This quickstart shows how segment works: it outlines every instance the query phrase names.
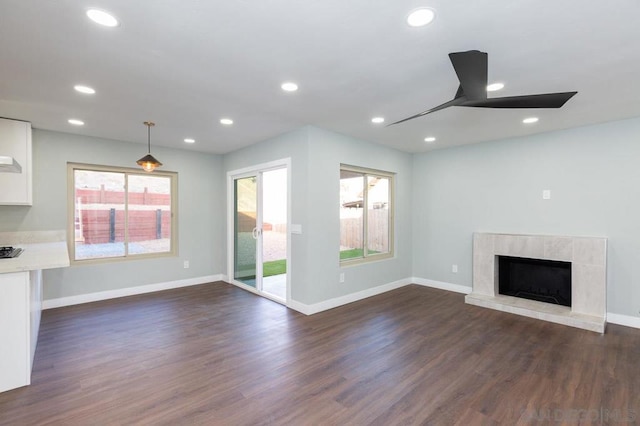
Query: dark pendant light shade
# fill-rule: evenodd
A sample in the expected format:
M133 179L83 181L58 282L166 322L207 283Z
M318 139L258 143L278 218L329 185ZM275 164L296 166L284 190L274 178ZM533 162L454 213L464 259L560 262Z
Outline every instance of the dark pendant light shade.
M150 150L150 128L155 125L155 123L148 121L143 122L148 128L148 154L143 157L137 161L137 164L141 166L145 172L151 172L158 167L162 166L162 163L152 156Z

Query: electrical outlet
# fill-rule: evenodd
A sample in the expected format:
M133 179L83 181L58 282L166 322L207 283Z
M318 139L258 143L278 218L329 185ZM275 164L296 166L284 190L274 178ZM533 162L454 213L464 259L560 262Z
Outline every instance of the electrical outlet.
M345 275L344 273L340 273L339 280L340 283L344 283L345 281Z
M552 199L551 198L551 190L546 189L548 190L543 190L542 194L542 198L546 200Z
M185 260L183 265L184 269L188 269L190 266L189 261L187 260Z
M458 273L458 265L454 264L452 266L452 273Z

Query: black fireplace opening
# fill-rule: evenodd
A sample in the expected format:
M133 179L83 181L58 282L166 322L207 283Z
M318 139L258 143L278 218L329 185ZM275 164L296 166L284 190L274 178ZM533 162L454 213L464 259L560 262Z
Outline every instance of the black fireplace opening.
M500 294L571 307L571 262L556 261L502 256L498 256L498 281Z

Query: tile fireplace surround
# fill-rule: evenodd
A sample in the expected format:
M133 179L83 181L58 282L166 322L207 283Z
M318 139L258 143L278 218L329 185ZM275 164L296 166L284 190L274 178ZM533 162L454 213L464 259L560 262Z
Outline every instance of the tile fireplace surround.
M607 238L528 235L475 233L473 240L473 292L465 297L466 303L593 331L603 333L606 325L606 268ZM498 294L498 273L497 256L506 256L571 262L572 288L572 306L568 307Z

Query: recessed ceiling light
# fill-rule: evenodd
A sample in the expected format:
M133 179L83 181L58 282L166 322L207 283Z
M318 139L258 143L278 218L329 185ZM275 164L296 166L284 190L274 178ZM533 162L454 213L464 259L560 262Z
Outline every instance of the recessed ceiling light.
M220 118L220 123L224 125L231 125L233 124L233 120L228 118L222 118L221 120Z
M296 83L290 82L286 82L281 85L282 90L289 92L293 92L298 90L298 86Z
M490 92L495 91L502 90L500 89L504 88L504 84L502 83L495 83L488 85L486 90Z
M69 118L68 123L77 126L83 126L85 124L82 120L74 119L70 119Z
M522 122L526 124L528 124L535 123L539 121L539 118L537 117L528 117L530 118L525 118Z
M425 142L430 143L435 142L436 140L436 138L432 136L429 136L424 139Z
M119 24L118 20L112 15L105 11L97 9L90 9L85 13L91 20L98 24L108 27L117 27Z
M420 27L425 26L432 22L435 17L435 10L428 8L420 8L413 11L408 15L407 20L408 25L412 27Z
M382 117L375 117L371 119L371 122L377 124L383 123L386 120Z
M94 94L97 92L92 88L87 86L81 85L77 85L73 88L77 91L84 94Z
M192 144L195 143L195 139L189 138L185 138L184 141L186 143Z

